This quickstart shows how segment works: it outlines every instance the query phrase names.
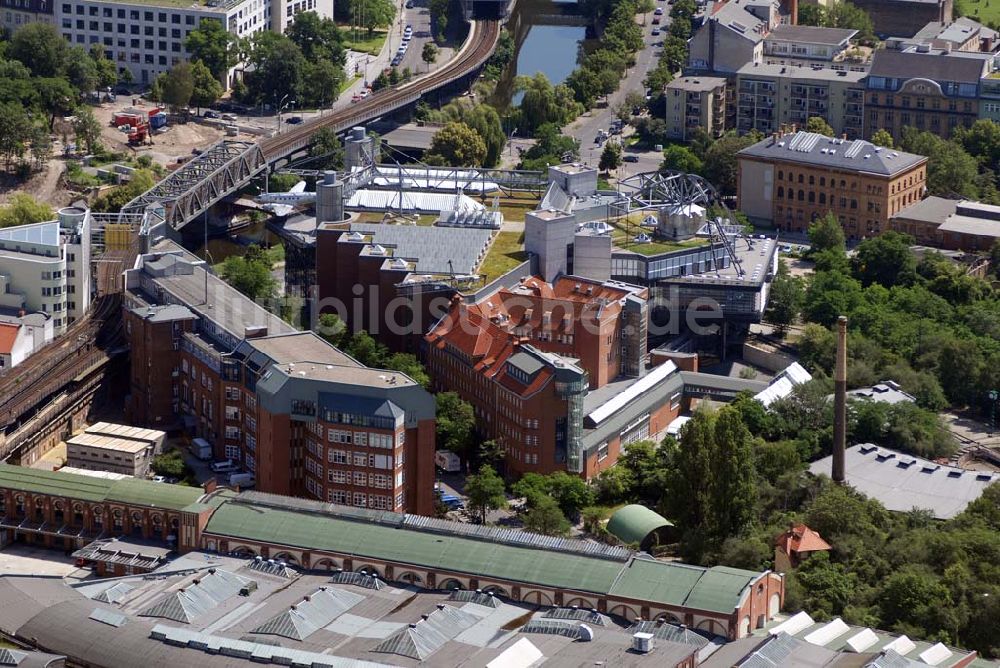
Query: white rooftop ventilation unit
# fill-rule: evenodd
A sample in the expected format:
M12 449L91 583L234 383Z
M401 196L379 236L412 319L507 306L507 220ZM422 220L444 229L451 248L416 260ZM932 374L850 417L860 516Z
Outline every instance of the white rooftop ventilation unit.
M632 650L641 653L649 653L653 648L653 640L654 636L652 633L638 632L633 635Z

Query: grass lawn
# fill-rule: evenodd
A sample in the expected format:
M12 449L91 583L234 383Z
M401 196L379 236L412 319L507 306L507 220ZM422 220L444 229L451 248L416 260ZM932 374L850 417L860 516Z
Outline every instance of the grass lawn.
M341 84L338 93L338 95L346 90L357 81L362 78L363 75L359 74L351 77L345 77L344 81Z
M387 31L375 30L370 39L366 29L359 28L357 32L358 40L354 40L354 30L349 26L341 26L344 47L353 51L367 53L371 55L378 55L387 36Z
M527 254L524 249L524 234L520 232L498 232L479 270L479 274L483 275L483 280L487 283L508 272L527 259Z
M956 9L961 11L962 15L967 16L975 20L985 24L1000 22L1000 3L995 0L956 0Z
M649 256L689 248L706 245L708 240L699 238L678 242L663 240L657 240L644 244L635 244L630 241L642 232L652 237L652 229L639 227L641 222L650 213L634 213L610 223L614 228L612 235L612 243L617 247L644 255ZM627 224L626 220L631 222L631 227Z

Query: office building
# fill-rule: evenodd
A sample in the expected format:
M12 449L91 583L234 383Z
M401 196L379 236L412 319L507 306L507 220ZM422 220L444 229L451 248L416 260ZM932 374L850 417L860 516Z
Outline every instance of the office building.
M848 239L855 240L870 237L891 229L888 219L900 210L920 200L925 194L927 157L876 147L867 141L830 138L815 133L797 132L793 134L776 134L738 153L738 206L753 220L769 223L782 230L805 233L814 220L831 212L838 218Z
M167 241L160 251L141 256L138 268L128 272L124 316L133 359L126 410L133 424L180 428L213 444L216 459L229 459L254 476L257 490L365 507L433 514L434 399L404 373L366 368L312 333L297 331L203 269L200 262Z
M91 280L90 253L91 217L86 209L70 207L59 210L57 220L8 228L0 230L0 307L8 312L35 311L52 316L53 333L57 336L64 332L69 324L82 317L89 309L91 298Z
M862 136L864 117L864 72L813 67L809 68L772 64L751 64L739 69L736 75L736 129L742 135L754 128L767 135L787 126L805 127L809 118L818 117L827 122L837 136L846 135L849 139Z
M12 31L28 23L39 21L53 24L70 44L89 50L95 45L102 46L106 57L117 65L119 72L129 70L134 82L147 84L179 62L191 58L184 44L188 34L206 20L216 20L237 38L245 38L263 30L284 32L296 13L312 10L322 17L333 18L333 0L222 0L207 2L192 0L155 0L151 2L108 0L0 0L0 25ZM232 68L223 83L232 84Z
M678 77L668 84L665 91L666 111L666 133L669 138L687 142L696 130L701 129L714 138L720 137L727 130L726 107L727 82L725 78L705 76L703 77Z
M956 127L970 127L979 117L980 110L978 97L980 81L992 71L990 54L969 54L932 50L925 44L914 51L900 51L880 50L875 53L866 86L864 137L869 137L879 129L885 129L898 139L904 127L911 127L947 138L951 136Z

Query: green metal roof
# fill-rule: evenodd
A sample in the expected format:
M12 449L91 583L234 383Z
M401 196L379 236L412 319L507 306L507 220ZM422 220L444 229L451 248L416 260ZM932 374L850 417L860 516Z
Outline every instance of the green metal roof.
M174 510L181 510L198 500L204 494L202 489L134 479L111 480L83 475L40 470L0 463L0 488L8 488L33 493L40 493L89 501L108 501Z
M369 558L514 581L595 593L616 595L657 603L688 606L708 611L729 613L739 604L743 589L761 573L720 568L709 569L643 558L633 558L626 562L597 558L582 554L549 551L475 539L471 537L392 526L320 513L288 510L238 500L224 503L211 516L206 532L236 539L348 554L358 559Z
M607 531L626 544L638 544L643 542L650 533L656 530L673 525L670 521L645 506L632 504L621 508L612 515L607 525Z
M669 604L722 613L729 613L738 605L744 589L759 577L761 573L725 567L704 568L676 563L667 563L647 558L636 558L629 563L609 594L625 597L663 602Z

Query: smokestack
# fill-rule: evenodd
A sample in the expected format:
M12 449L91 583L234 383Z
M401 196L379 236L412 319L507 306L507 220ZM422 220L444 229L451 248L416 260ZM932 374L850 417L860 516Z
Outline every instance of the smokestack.
M839 316L837 324L837 343L836 360L834 372L835 387L834 400L834 436L832 466L832 480L841 485L845 479L846 420L847 380L847 316Z

